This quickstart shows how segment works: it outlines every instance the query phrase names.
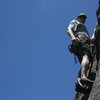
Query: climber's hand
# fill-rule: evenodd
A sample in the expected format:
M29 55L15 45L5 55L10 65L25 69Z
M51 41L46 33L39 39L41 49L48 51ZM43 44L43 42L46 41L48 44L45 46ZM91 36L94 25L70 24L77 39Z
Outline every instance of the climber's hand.
M78 45L79 44L79 40L77 38L73 38L72 41L73 46L74 45Z

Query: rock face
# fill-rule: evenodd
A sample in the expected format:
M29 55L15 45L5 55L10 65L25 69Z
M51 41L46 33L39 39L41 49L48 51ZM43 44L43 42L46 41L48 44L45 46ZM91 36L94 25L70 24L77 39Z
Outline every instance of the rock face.
M87 84L87 88L88 86L87 90L86 87L84 90L80 89L81 90L78 89L78 91L76 86L76 92L77 90L74 100L100 100L100 21L99 23L100 19L99 20L100 16L100 4L99 2L99 6L96 12L97 16L98 25L96 27L95 35L95 39L94 46L92 51L93 55L93 58L91 64L90 63L91 69L89 69L88 76L90 79L94 79L94 83L92 84ZM77 87L79 88L81 87Z

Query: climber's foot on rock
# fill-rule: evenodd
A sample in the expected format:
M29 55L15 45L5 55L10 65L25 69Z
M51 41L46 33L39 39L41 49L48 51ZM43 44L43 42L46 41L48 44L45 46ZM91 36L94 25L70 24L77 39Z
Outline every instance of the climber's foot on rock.
M81 82L81 78L78 78L78 83L83 89L84 87L84 86Z
M94 81L89 79L85 76L83 76L80 78L80 82L88 82L93 83Z
M78 84L83 88L87 85L85 84L90 84L94 82L94 81L91 80L86 77L81 77L83 78L78 78Z

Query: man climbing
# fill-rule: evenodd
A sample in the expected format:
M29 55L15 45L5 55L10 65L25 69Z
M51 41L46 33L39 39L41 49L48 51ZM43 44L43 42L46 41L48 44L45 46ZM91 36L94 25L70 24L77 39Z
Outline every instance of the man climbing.
M71 37L73 46L77 47L78 52L76 53L78 54L76 54L78 58L81 65L81 68L78 75L78 83L81 85L79 86L83 86L81 82L82 81L87 81L92 82L91 80L87 78L87 72L89 68L89 65L91 58L90 46L91 40L89 34L85 25L84 24L86 20L87 16L85 15L87 14L81 13L77 16L77 19L71 21L68 27L67 32L69 35Z

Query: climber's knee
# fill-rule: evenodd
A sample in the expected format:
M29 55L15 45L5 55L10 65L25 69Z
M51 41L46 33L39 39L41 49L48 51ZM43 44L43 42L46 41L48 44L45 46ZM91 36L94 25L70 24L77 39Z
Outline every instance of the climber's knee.
M89 59L88 55L84 55L82 61L82 63L88 65L89 63Z

